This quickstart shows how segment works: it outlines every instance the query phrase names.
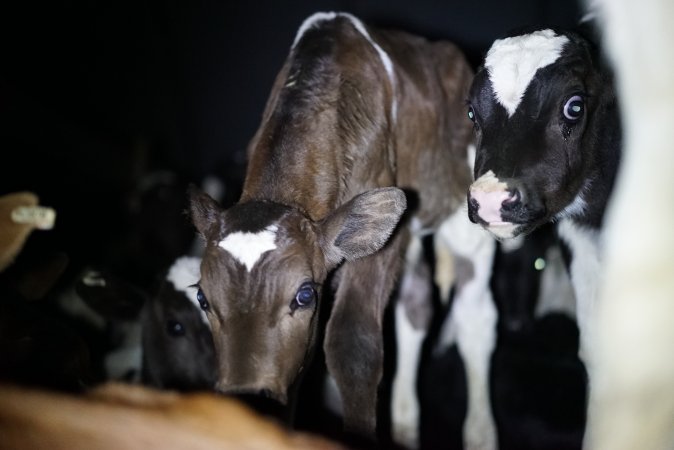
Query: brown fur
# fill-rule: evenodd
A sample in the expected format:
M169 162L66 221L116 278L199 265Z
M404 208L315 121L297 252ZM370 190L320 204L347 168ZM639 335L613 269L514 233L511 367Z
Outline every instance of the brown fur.
M324 342L327 367L339 386L344 405L346 428L367 434L374 434L377 391L383 368L382 316L402 269L402 260L409 238L409 218L416 217L423 228L434 229L461 204L470 180L466 149L471 139L471 124L465 116L463 103L472 72L459 50L449 42L432 43L403 32L367 29L392 60L395 75L392 82L376 49L344 15L311 28L297 41L276 80L259 128L248 149L249 162L240 203L225 212L202 194L192 194L193 221L208 243L202 264L202 287L211 304L210 316L220 363L220 390L269 391L272 397L285 402L288 386L297 378L313 346L318 305L290 310L289 306L303 280L316 284L319 295L328 274L336 269L337 288ZM258 231L273 223L278 226L275 250L264 254L250 272L216 245L229 232L241 230ZM407 202L409 215L398 223Z
M226 448L249 449L339 449L343 446L309 434L288 432L278 425L256 414L234 400L207 393L184 395L153 390L138 386L109 384L85 396L78 396L0 385L0 448L29 450L48 448L54 450L101 449L207 449Z

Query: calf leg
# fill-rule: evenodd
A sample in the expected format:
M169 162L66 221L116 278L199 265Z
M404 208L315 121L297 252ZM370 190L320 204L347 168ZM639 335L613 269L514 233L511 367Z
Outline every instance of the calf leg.
M432 310L431 295L432 297L430 268L424 258L421 238L414 236L408 246L404 270L395 307L395 319L397 350L397 367L392 386L391 411L393 441L410 449L419 447L419 421L420 411L417 392L417 378L422 346L430 324Z
M496 428L491 409L489 393L489 364L496 340L496 330L497 314L489 286L496 242L481 229L468 222L466 211L459 211L442 224L438 232L438 240L444 242L451 250L455 258L454 266L456 281L456 291L451 310L441 332L439 345L444 346L456 341L466 370L468 401L467 413L463 428L464 447L468 450L488 450L497 448Z
M326 329L324 346L327 368L337 384L342 398L344 417L344 426L346 431L375 437L376 427L377 391L383 372L383 313L402 266L402 250L407 238L398 233L388 245L374 255L345 263L340 269L340 280L335 296L335 300Z

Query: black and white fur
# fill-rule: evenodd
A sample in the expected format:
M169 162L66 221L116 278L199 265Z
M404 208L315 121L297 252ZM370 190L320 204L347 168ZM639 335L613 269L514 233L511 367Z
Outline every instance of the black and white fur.
M618 105L613 86L613 75L596 46L577 32L559 32L547 29L498 40L491 47L471 87L468 110L469 117L474 121L477 145L474 175L475 179L468 192L469 218L502 240L525 234L548 222L555 222L559 234L570 250L570 274L577 301L577 319L580 332L580 355L592 380L594 361L596 356L594 331L602 258L601 232L604 215L614 183L621 155L621 132Z

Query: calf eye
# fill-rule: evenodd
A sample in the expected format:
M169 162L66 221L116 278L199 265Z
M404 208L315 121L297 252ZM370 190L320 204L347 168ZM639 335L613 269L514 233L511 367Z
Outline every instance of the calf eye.
M469 105L468 108L467 115L470 120L474 122L475 122L475 112L472 106Z
M293 311L297 308L303 308L311 306L316 302L317 294L314 284L310 282L306 282L301 285L296 294L294 299L290 306Z
M185 334L185 329L182 323L179 322L174 320L168 320L167 323L167 331L170 336L177 337L184 336Z
M209 308L209 304L206 297L201 288L199 288L197 292L197 300L202 310L208 310Z
M565 118L570 121L578 121L582 116L584 112L584 102L583 98L579 95L575 95L567 100L563 108L563 113Z

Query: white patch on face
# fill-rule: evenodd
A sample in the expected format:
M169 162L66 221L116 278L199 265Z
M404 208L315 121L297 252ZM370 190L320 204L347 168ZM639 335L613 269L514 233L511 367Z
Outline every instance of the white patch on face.
M365 38L374 48L377 52L387 73L392 86L395 90L395 79L392 61L387 53L371 38L364 25L360 20L351 14L347 13L325 12L318 12L306 19L300 27L293 43L292 48L296 46L306 31L316 26L320 22L333 20L339 16L347 18L353 25ZM397 102L394 94L392 106L392 117L395 122L397 115Z
M493 171L490 170L484 174L477 179L471 186L471 191L480 191L488 193L493 192L498 192L507 190L507 183L500 181Z
M552 30L546 29L526 35L496 40L489 50L485 59L485 63L496 99L506 110L510 118L514 114L528 86L538 70L555 62L559 57L565 45L569 40L566 36L556 35Z
M471 172L471 174L474 170L474 166L476 155L476 149L475 145L471 143L471 144L468 145L467 150L467 159L469 168Z
M198 288L193 286L200 280L200 270L201 258L188 256L177 258L170 268L166 278L174 287L177 291L182 292L197 309L200 313L202 321L210 327L210 323L205 313L200 306L197 297Z
M253 267L263 254L276 248L275 241L276 233L278 229L277 225L272 225L257 233L239 232L232 233L225 237L218 245L218 246L227 251L237 260L246 266L249 273Z

